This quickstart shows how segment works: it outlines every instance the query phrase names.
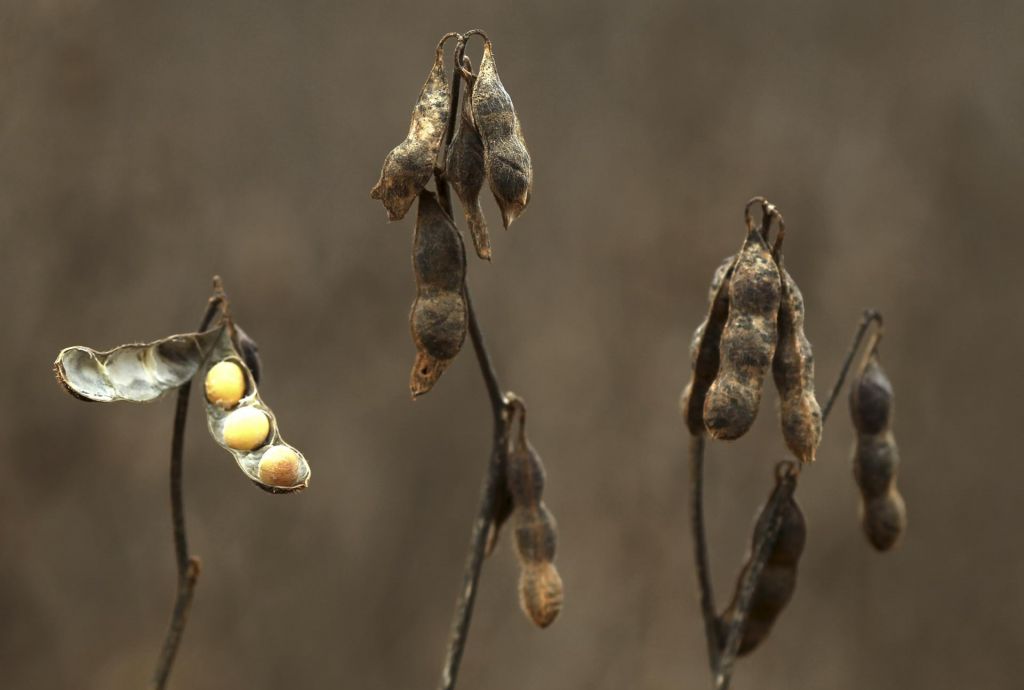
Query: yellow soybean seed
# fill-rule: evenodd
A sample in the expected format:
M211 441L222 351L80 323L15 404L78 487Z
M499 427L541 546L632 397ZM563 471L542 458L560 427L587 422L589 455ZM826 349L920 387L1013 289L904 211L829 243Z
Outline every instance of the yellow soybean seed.
M225 409L229 409L237 405L246 392L246 378L242 368L235 362L227 360L218 363L209 369L205 381L206 398L210 403Z
M300 462L296 453L290 448L286 446L275 446L268 449L260 460L258 467L258 475L261 482L275 487L288 488L294 486L299 483Z
M266 414L257 408L245 407L231 412L225 420L223 428L223 438L226 445L236 450L252 450L261 446L268 436L270 429L270 423Z

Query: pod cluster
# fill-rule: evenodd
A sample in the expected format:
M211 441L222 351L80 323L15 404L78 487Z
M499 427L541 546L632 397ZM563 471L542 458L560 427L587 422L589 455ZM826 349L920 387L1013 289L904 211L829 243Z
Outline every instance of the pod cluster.
M465 289L466 258L463 244L457 229L451 219L439 205L434 194L426 190L421 190L413 246L413 266L417 289L417 294L410 311L410 328L417 352L410 378L410 391L414 398L429 391L460 350L467 332L468 316Z
M505 479L515 527L515 547L521 569L518 587L521 607L530 619L541 628L549 626L559 614L563 600L563 584L553 561L557 543L557 534L555 520L542 501L545 479L545 475L541 459L526 438L525 425L525 407L518 406L519 433L512 435L505 466ZM500 525L496 519L494 535Z
M780 527L777 538L758 579L754 591L738 651L738 655L744 655L754 650L768 635L774 623L792 597L796 586L797 568L806 540L806 524L802 513L791 492L779 506ZM751 553L740 574L733 601L722 617L722 621L728 621L735 610L741 584L755 557ZM755 523L755 536L767 527L767 511L772 502L771 497ZM781 490L783 481L795 481L795 474L778 475L773 494Z
M893 388L880 364L876 344L867 351L849 393L850 412L857 434L853 450L853 466L854 476L861 493L860 518L863 529L871 545L879 551L886 551L896 544L906 527L906 514L905 503L896 486L896 480L900 459L891 425L893 409Z
M214 440L232 455L242 472L258 486L273 493L287 493L307 488L310 477L310 469L302 453L284 441L280 434L275 415L260 397L254 373L233 337L231 326L224 328L218 341L202 369L208 428Z
M481 32L475 29L464 34L448 33L438 42L432 67L415 106L406 138L386 156L379 180L370 195L383 203L391 221L403 218L415 200L419 200L413 242L412 261L417 290L410 314L410 328L417 351L410 377L410 392L414 398L429 392L463 346L468 326L468 304L465 287L466 261L462 237L454 222L448 190L449 182L460 200L478 257L491 259L491 243L479 196L486 180L501 211L505 228L526 208L532 190L532 165L513 104L497 73L491 41ZM478 74L465 54L466 39L479 34L485 42ZM450 38L457 38L451 87L447 81L444 62L444 45ZM436 194L426 188L432 176L436 177Z
M802 462L813 462L821 434L821 413L814 392L813 352L804 332L804 305L801 293L791 275L782 266L781 245L784 229L781 217L771 205L761 200L765 216L760 229L748 221L748 232L738 254L726 259L717 269L710 285L708 315L695 331L690 348L691 378L681 398L682 414L691 434L709 433L714 439L735 440L750 430L760 406L765 380L770 369L780 396L780 418L783 435L790 450ZM772 248L768 242L768 234L773 217L779 220L779 233Z

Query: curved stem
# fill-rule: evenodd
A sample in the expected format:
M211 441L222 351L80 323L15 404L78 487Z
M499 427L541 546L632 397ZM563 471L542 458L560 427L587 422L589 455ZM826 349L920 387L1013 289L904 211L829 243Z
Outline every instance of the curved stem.
M718 621L714 601L703 512L703 473L705 442L705 434L691 435L689 449L691 508L690 515L694 552L701 607L707 641L709 661L713 677L716 673L721 645L718 628Z
M151 686L159 690L165 688L185 627L200 569L199 559L189 555L185 519L182 484L184 439L191 386L191 380L179 387L173 427L170 468L170 487L173 536L178 575L176 596L171 618L153 677ZM214 295L210 298L207 309L199 328L199 332L207 330L218 312L224 308L225 299L218 277L214 278Z
M826 421L844 383L856 353L871 324L875 322L880 330L882 326L882 314L874 309L866 309L849 348L836 381L822 410L822 424Z

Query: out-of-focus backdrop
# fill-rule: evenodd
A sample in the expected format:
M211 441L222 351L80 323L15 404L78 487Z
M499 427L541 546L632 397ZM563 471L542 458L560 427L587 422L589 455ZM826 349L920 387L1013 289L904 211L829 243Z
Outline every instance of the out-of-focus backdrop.
M770 3L664 2L369 3L44 0L0 7L0 281L5 332L0 342L0 658L5 688L140 688L149 680L175 590L166 479L173 403L84 405L64 394L49 370L58 349L76 343L101 348L191 330L199 322L214 273L222 275L237 319L261 345L266 375L261 391L313 468L312 486L300 496L270 496L253 487L209 438L197 404L187 434L186 495L191 542L204 567L171 686L178 688L425 688L436 683L491 436L485 393L469 345L430 395L413 404L408 398L411 217L392 225L369 195L385 154L400 141L441 33L478 27L488 30L534 159L533 203L507 234L487 198L496 251L492 266L471 259L470 284L503 384L528 400L531 438L548 466L547 503L558 518L566 604L555 626L540 633L517 610L517 566L506 536L485 567L460 687L637 690L704 686L708 678L687 521L686 435L675 405L688 375L687 347L713 270L743 239L743 202L759 193L778 203L788 222L786 263L804 291L822 395L830 386L863 307L878 307L887 319L882 355L897 392L896 429L910 523L903 544L886 556L872 552L859 529L849 455L852 436L844 395L798 493L810 530L795 597L766 643L737 669L737 688L1010 688L1019 684L1024 565L1018 532L1024 476L1019 450L1021 373L1020 192L1024 179L1024 6L1019 2ZM770 490L773 461L785 456L770 392L750 436L709 450L707 506L715 584L723 607L743 557L754 511Z

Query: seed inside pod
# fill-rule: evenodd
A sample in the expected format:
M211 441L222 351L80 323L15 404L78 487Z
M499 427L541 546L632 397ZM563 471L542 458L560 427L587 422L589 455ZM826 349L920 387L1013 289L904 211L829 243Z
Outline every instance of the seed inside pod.
M269 419L263 411L252 407L245 407L231 412L225 420L223 428L223 435L224 443L231 448L238 450L252 450L263 445L270 431L270 424Z
M299 481L299 473L301 469L301 463L296 453L290 448L286 446L273 446L266 451L260 460L258 467L258 476L260 481L271 486L286 488L295 486Z
M224 409L230 409L237 405L246 392L246 378L242 368L235 362L226 360L217 363L208 371L205 381L205 388L207 401Z

